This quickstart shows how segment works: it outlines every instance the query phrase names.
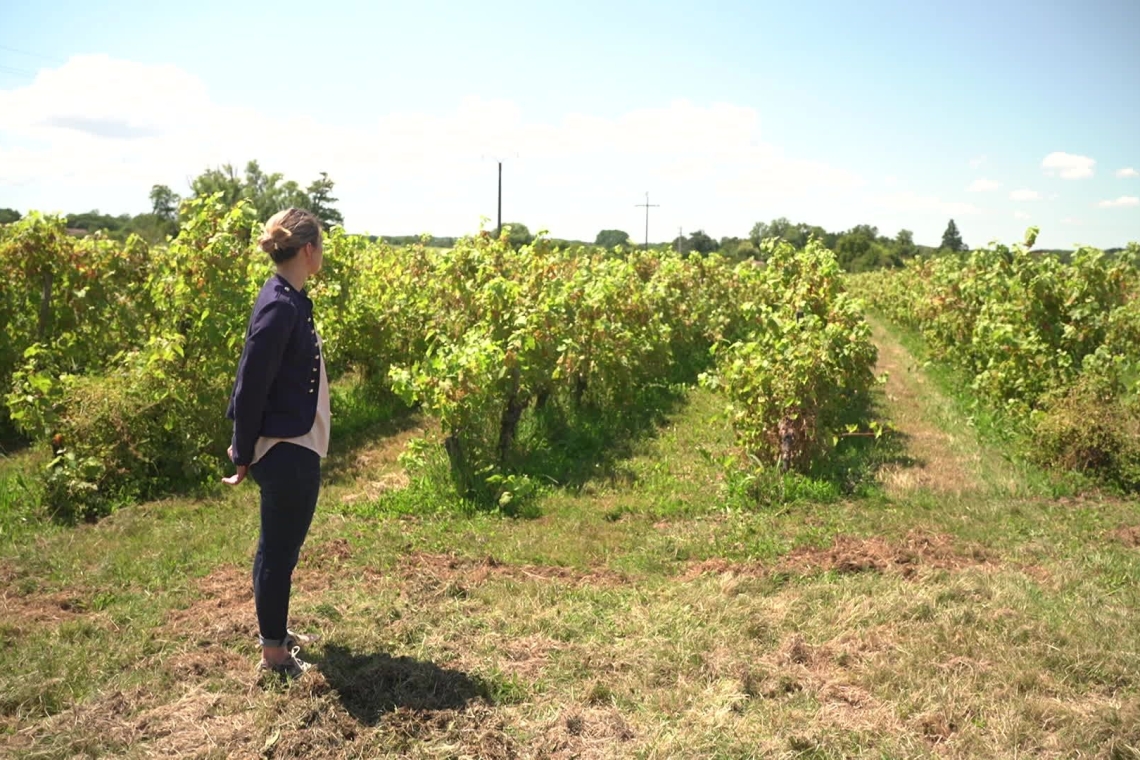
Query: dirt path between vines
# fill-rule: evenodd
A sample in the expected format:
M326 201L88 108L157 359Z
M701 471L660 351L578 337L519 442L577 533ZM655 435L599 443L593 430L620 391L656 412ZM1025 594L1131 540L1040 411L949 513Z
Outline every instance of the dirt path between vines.
M892 426L902 434L907 456L913 461L903 464L891 464L881 470L879 476L890 495L904 495L923 489L939 493L956 494L976 490L983 479L981 470L982 454L972 431L953 411L949 402L929 381L912 355L877 320L869 319L873 339L879 350L876 374L888 373L888 379L884 389L885 412Z

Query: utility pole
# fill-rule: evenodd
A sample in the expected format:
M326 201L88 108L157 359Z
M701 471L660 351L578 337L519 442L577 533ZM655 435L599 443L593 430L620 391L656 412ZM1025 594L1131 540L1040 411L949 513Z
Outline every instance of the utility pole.
M495 160L498 166L498 184L497 207L497 225L495 238L497 238L501 235L502 225L502 165L505 159L500 157L496 157L491 160ZM512 157L517 158L519 154L515 153ZM485 154L482 158L488 158Z
M636 204L635 207L644 207L646 210L645 235L645 243L644 247L647 251L648 246L649 208L654 207L659 207L659 204L649 204L649 194L647 190L645 194L646 198L646 202L643 204Z
M683 236L683 228L679 226L678 245L678 253L683 254L684 237Z

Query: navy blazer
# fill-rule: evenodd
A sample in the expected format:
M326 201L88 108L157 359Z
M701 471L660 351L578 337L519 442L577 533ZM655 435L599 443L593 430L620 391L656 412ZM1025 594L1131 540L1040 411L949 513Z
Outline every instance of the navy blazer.
M286 438L304 435L311 429L315 418L320 380L320 354L312 311L312 302L304 291L297 291L282 275L274 274L262 287L251 313L244 346L226 415L234 424L232 461L237 465L249 465L253 459L256 442L259 436Z

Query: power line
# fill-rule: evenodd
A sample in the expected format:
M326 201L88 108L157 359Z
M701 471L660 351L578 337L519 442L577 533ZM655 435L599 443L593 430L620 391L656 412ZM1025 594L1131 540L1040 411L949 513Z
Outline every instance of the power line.
M3 65L0 65L0 73L4 73L21 76L35 76L35 72L33 72L17 68Z
M0 50L4 50L9 52L40 59L56 63L65 63L65 61L57 58L23 50L4 45L0 45Z
M659 204L649 204L649 194L647 190L645 194L646 198L646 202L643 204L635 204L635 207L644 207L646 210L645 235L645 249L648 250L649 208L654 207L659 207Z

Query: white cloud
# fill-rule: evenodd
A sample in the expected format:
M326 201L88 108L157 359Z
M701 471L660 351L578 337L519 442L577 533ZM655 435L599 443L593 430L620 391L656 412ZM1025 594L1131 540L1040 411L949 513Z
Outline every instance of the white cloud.
M1094 173L1095 160L1089 157L1070 154L1062 152L1053 152L1045 157L1042 162L1042 167L1049 176L1059 176L1065 179L1079 179L1092 177Z
M1119 178L1133 178L1140 177L1140 172L1131 167L1126 168L1122 168L1115 173L1115 176Z
M1019 210L1014 212L1013 216L1017 219L1022 220L1028 220L1032 218L1030 214Z
M1011 192L1010 197L1012 200L1019 201L1031 201L1040 200L1041 196L1039 192L1027 189L1020 189Z
M1001 183L996 181L980 178L974 181L966 190L970 192L987 192L996 190L1001 187Z
M1126 207L1131 207L1140 206L1140 197L1132 196L1122 196L1114 200L1109 200L1101 201L1098 205L1103 208Z
M212 166L231 162L239 171L253 158L268 172L280 172L304 185L327 170L350 229L394 234L433 231L444 235L473 230L480 214L493 215L495 207L495 155L511 155L504 163L504 217L548 228L556 235L590 237L603 227L636 228L643 191L662 206L651 213L651 237L694 219L711 233L734 234L737 216L804 212L866 184L859 175L826 163L792 155L761 139L759 113L751 108L725 104L702 106L682 100L609 118L573 112L554 122L535 121L513 101L467 98L445 113L388 112L361 126L341 126L307 116L289 116L215 103L202 80L176 67L146 65L100 56L75 57L57 69L41 71L29 86L0 91L0 188L16 188L38 206L87 203L116 213L124 202L141 212L150 186L162 182L185 194L187 179Z
M977 157L970 160L969 163L970 168L975 170L979 168L986 163L987 157L983 155L984 156Z
M1083 224L1082 220L1072 217L1065 217L1061 219L1061 223L1067 225L1075 226L1079 226Z

